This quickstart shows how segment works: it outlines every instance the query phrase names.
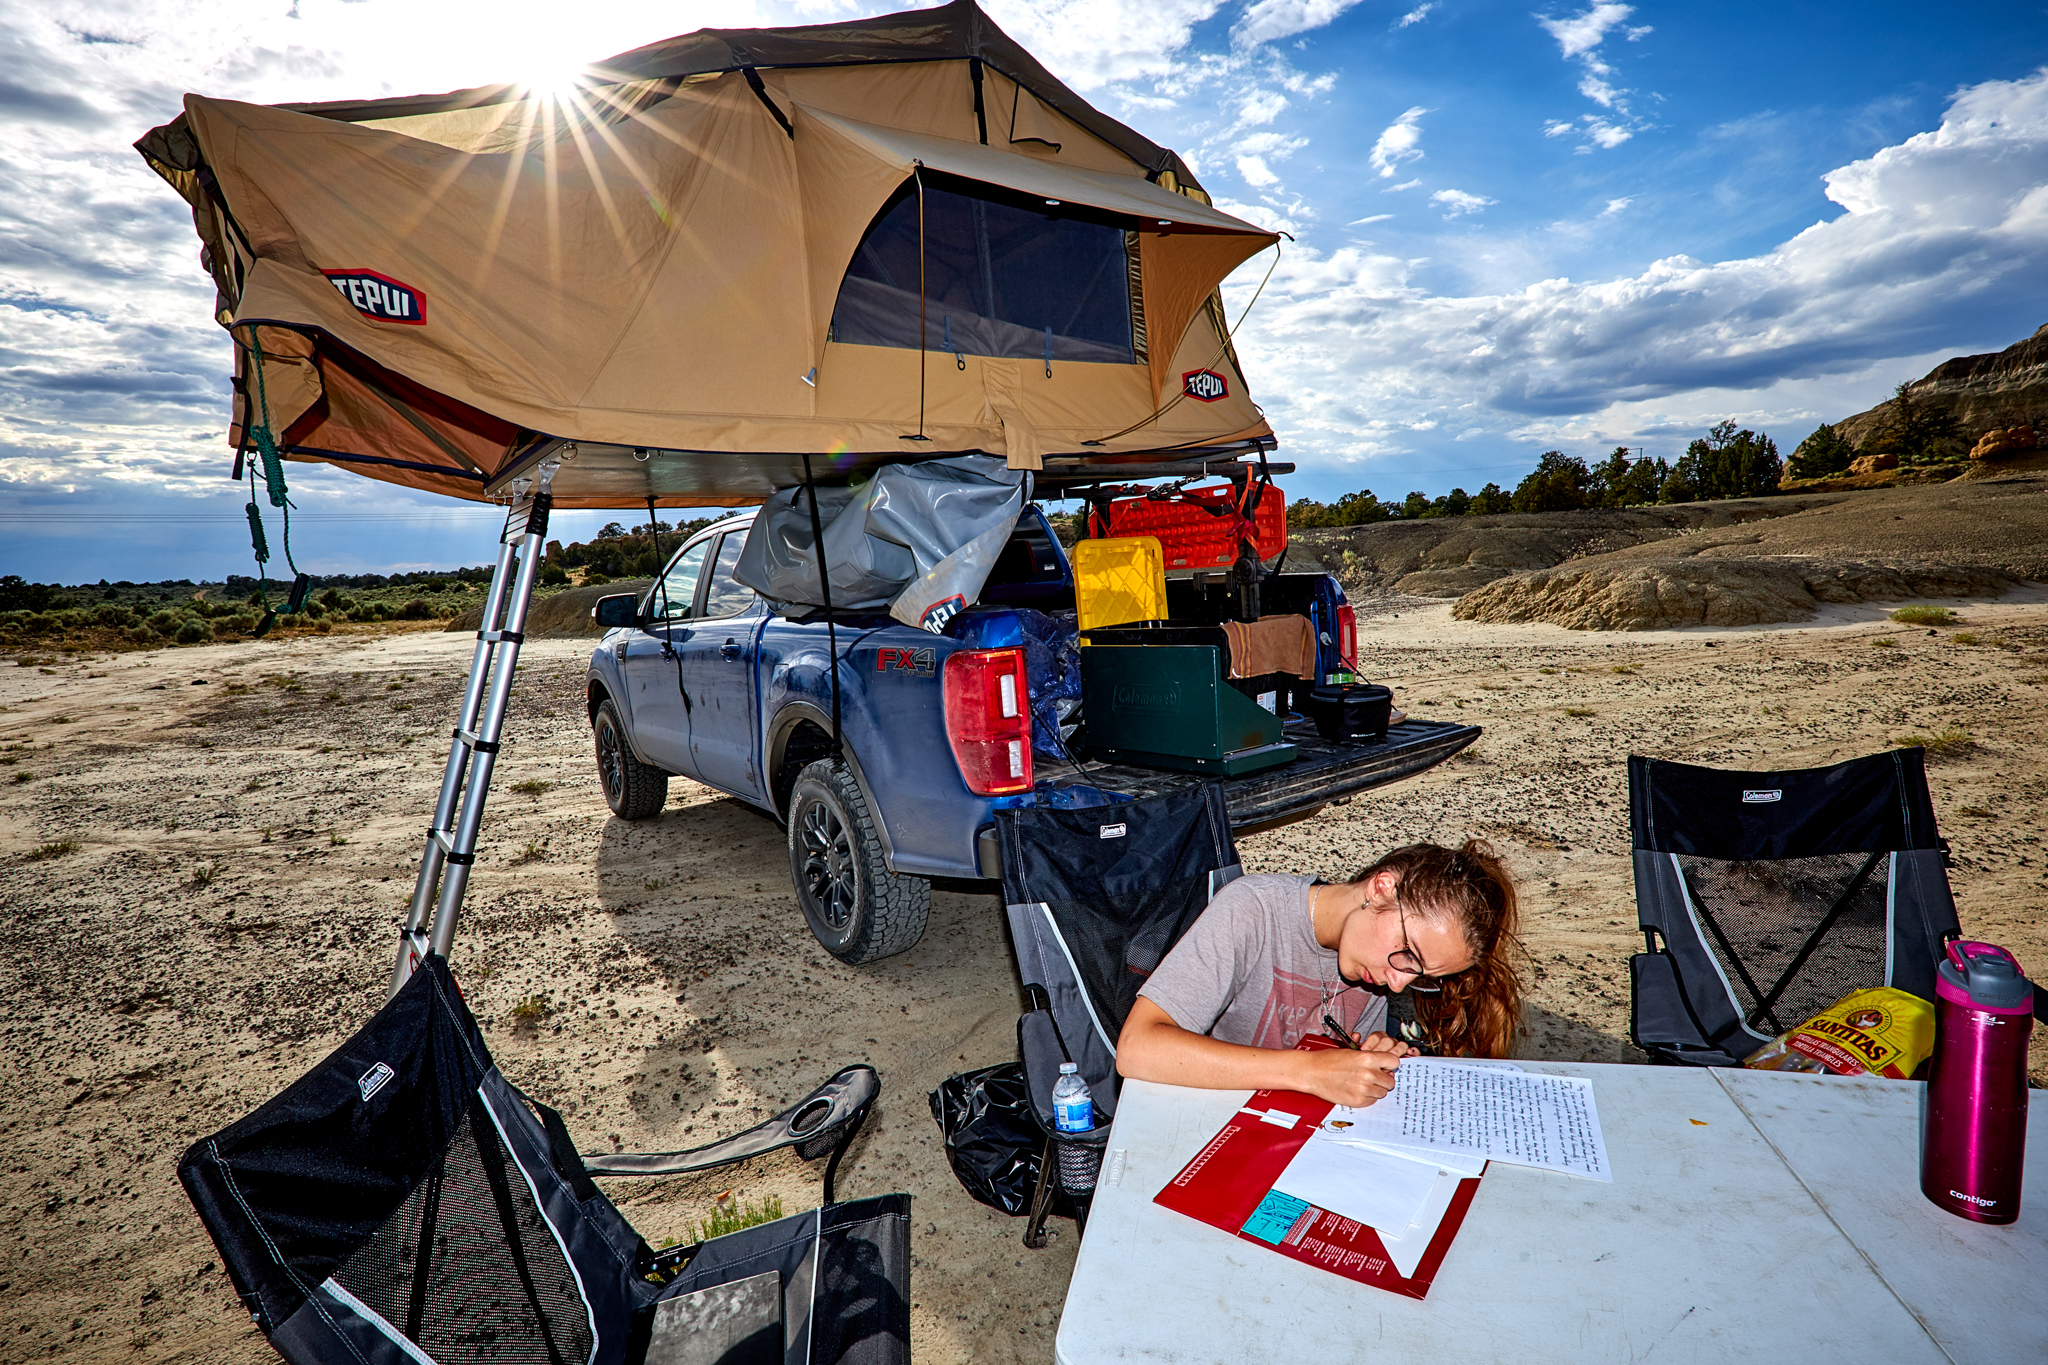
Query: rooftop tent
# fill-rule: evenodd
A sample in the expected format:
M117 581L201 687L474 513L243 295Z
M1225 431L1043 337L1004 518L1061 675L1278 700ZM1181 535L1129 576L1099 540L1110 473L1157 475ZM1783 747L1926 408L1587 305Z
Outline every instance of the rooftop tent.
M638 49L588 69L566 97L506 86L350 104L259 106L188 95L184 116L142 138L138 150L190 202L238 357L233 441L266 424L289 455L448 495L482 500L551 459L555 506L701 505L756 501L802 480L808 453L843 474L892 462L980 452L1030 470L1071 458L1164 462L1271 446L1271 431L1248 395L1215 292L1222 278L1277 237L1214 209L1178 158L1085 104L965 0L934 9L799 29L700 32Z

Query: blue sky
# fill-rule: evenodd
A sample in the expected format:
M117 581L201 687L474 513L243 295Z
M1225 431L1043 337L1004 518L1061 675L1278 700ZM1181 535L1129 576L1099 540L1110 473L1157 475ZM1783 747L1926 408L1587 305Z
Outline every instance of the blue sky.
M1251 384L1296 463L1290 494L1326 498L1366 485L1384 497L1511 481L1551 446L1591 457L1621 444L1668 456L1724 416L1770 432L1786 452L1817 423L1864 409L1948 355L2000 349L2048 320L2048 11L2039 5L1496 3L1492 0L986 0L995 19L1084 95L1187 157L1225 208L1294 233L1238 339ZM47 580L215 578L250 566L222 435L229 356L184 207L127 147L190 90L263 102L399 94L548 74L693 27L817 21L879 11L838 1L561 4L505 0L487 9L440 0L76 0L16 4L0 23L0 572ZM491 557L493 513L298 465L294 545L301 567L330 572L446 567ZM1225 287L1236 313L1273 263L1262 256ZM565 538L588 536L608 515L560 517Z

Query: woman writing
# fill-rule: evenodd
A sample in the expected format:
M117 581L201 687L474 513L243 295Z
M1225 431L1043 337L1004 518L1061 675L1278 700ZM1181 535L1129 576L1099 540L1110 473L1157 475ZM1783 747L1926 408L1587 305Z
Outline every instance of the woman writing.
M1245 876L1225 887L1148 979L1125 1022L1117 1047L1117 1070L1126 1077L1199 1088L1296 1090L1345 1105L1368 1105L1390 1091L1400 1060L1416 1051L1385 1033L1387 992L1415 991L1427 1038L1441 1055L1506 1056L1519 1020L1521 987L1513 962L1518 952L1516 890L1492 848L1474 839L1456 850L1425 843L1395 849L1347 883L1325 884L1298 875ZM1327 1016L1357 1047L1293 1051L1303 1034L1325 1030Z

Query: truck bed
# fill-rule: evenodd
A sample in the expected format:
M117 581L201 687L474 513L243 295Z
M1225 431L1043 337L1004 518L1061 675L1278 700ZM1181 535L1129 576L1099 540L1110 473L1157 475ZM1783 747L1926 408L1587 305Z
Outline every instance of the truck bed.
M1290 721L1284 728L1284 740L1297 746L1300 755L1291 763L1242 777L1221 779L1233 831L1243 831L1304 815L1332 801L1407 778L1442 762L1474 742L1482 732L1480 727L1450 722L1410 719L1392 726L1382 742L1327 743L1307 720ZM1112 764L1091 765L1076 780L1137 798L1186 788L1206 779L1198 774ZM985 876L1000 876L994 831L984 829L977 842L978 861Z

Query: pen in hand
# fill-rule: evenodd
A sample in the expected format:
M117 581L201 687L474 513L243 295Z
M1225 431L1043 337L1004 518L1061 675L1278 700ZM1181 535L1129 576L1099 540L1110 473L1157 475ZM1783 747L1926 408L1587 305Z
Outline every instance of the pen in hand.
M1362 1050L1361 1046L1327 1011L1321 1019L1326 1030L1340 1046L1352 1050Z

